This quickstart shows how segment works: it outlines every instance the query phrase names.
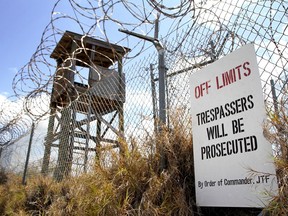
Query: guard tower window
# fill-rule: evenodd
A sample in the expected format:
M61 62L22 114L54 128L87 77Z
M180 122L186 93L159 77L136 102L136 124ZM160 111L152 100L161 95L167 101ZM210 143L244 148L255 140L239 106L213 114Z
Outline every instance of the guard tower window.
M74 82L79 83L85 85L89 86L88 85L89 71L89 68L88 67L84 67L76 66L75 77Z

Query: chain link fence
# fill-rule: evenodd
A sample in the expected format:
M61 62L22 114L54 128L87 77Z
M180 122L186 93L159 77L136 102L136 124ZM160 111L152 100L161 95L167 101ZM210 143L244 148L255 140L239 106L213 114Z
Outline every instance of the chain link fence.
M119 61L120 57L115 57L116 61L104 70L98 70L99 79L95 85L88 85L89 68L95 68L94 64L85 63L80 67L75 67L72 63L64 67L69 67L76 77L74 82L68 81L78 93L74 98L70 97L68 104L51 108L47 134L44 144L42 167L42 174L50 175L59 180L68 175L76 175L87 172L92 168L96 160L109 167L109 159L114 152L121 154L121 149L130 148L129 141L136 140L141 144L149 136L153 136L159 125L159 77L158 68L159 54L153 44L130 35L124 35L126 40L130 40L137 45L130 47L131 51L124 55L124 61ZM199 1L198 2L190 1L189 8L186 1L181 2L181 9L176 7L172 10L168 5L148 1L142 4L147 6L147 12L151 7L160 14L160 35L159 40L165 49L165 64L166 74L165 87L167 128L172 127L171 121L176 121L191 132L190 101L189 76L193 73L236 50L245 44L253 43L256 51L257 58L263 90L268 112L276 112L280 103L287 109L287 61L288 57L287 46L288 39L287 16L288 1ZM77 62L81 61L79 52L90 53L91 49L79 46L70 58ZM61 94L68 91L68 86L63 86ZM123 146L123 140L127 140L128 146ZM139 53L135 55L139 49L138 42L142 46ZM149 146L150 150L154 153L155 147ZM158 32L153 27L150 31ZM121 69L119 80L119 67Z

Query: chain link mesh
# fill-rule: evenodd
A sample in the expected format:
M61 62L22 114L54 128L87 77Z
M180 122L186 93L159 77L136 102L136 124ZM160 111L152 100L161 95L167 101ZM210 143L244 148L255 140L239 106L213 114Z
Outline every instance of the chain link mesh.
M90 8L78 5L73 1L69 1L77 13L88 19L92 19L96 10L102 10L107 15L112 7L121 5L121 9L138 21L130 25L120 20L111 20L123 27L134 31L138 28L146 30L147 34L152 34L154 26L151 14L156 13L160 14L160 35L159 40L165 48L165 65L167 74L166 85L166 96L167 126L172 127L171 121L177 121L191 133L191 123L189 97L189 76L200 69L229 54L245 44L253 43L255 47L264 96L268 111L277 111L280 102L287 108L287 44L288 40L287 17L288 1L207 1L180 1L179 5L175 6L170 3L158 3L154 1L142 1L143 12L139 11L134 3L123 1L115 3L108 1L99 6L93 8L94 3L88 1ZM51 108L42 167L42 173L51 175L60 180L68 174L76 175L89 171L97 159L104 165L108 165L112 150L121 154L121 148L125 148L123 140L137 140L140 144L157 129L159 121L159 97L158 54L156 48L153 44L142 39L137 39L125 34L121 44L127 43L127 47L131 47L131 52L126 55L123 62L114 63L108 68L117 71L122 65L126 80L119 86L119 79L107 77L100 70L100 78L98 83L93 86L89 85L87 68L96 66L85 61L82 67L71 68L71 63L65 66L70 68L79 83L68 81L76 92L65 106ZM52 90L53 75L39 82L31 97ZM90 52L92 48L87 49L82 45L69 57L73 60L80 61L77 56L82 52ZM26 70L21 70L15 80L14 85L18 92L17 83L22 81ZM96 25L89 25L91 20L84 25L82 21L76 23L84 28L94 29ZM45 52L49 53L55 47L55 43L46 43ZM109 39L109 26L102 22L104 35ZM52 75L51 61L42 56L45 64ZM54 27L53 34L57 39L64 34ZM69 90L68 86L62 85L60 95ZM84 40L87 35L91 37L91 32L83 30ZM152 28L145 28L146 20ZM111 107L106 113L102 111L108 109L107 105ZM40 55L33 55L37 59ZM41 70L36 66L34 70Z

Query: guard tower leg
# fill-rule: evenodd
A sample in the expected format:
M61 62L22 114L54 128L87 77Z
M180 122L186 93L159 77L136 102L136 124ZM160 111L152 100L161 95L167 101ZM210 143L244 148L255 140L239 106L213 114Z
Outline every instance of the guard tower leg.
M67 107L62 110L61 120L61 128L59 140L58 160L56 168L55 167L54 178L55 180L60 181L65 177L69 175L71 171L72 166L73 144L70 139L71 123L70 125L71 117L71 107Z
M42 167L41 171L42 175L46 176L48 174L49 164L50 162L51 148L53 140L53 132L55 120L55 116L56 108L52 107L50 113L49 121L48 125L48 129L45 144L44 156L43 158Z

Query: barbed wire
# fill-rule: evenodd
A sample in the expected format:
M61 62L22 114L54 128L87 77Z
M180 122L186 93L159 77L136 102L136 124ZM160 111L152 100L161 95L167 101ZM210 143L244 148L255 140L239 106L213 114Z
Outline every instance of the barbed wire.
M13 99L11 98L6 98L1 101L0 110L0 148L5 148L14 143L14 142L27 134L31 125L31 120L25 116L25 113L22 107L23 107L23 100L14 101L10 101Z
M156 13L160 13L165 16L161 19L163 20L168 17L171 18L183 17L193 9L192 5L194 1L180 1L174 6L167 6L161 2L141 0L136 3L127 1L99 1L97 2L88 0L79 2L72 0L58 0L55 4L51 12L51 18L42 35L40 43L28 63L22 68L18 72L13 81L13 89L16 96L20 97L24 95L27 99L26 110L35 117L41 117L48 113L49 109L43 110L43 107L38 107L43 113L33 114L29 110L30 104L33 98L41 98L41 95L51 92L52 88L53 79L56 69L55 63L50 58L50 54L55 47L59 39L67 29L63 29L63 27L58 27L58 23L65 23L72 22L73 26L72 28L80 31L79 33L85 36L92 36L110 42L110 34L109 29L113 24L113 30L120 28L132 30L143 30L145 34L153 33ZM135 54L127 57L127 59L133 59L140 55L144 51L147 46L145 42L140 40L133 44L129 43L130 36L118 34L116 45L126 40L129 48L131 44ZM57 9L64 3L69 13ZM116 10L120 10L121 14L125 14L125 16L114 15ZM130 18L134 19L127 19L126 14ZM78 50L83 49L79 46ZM76 49L75 53L79 52Z
M23 112L7 120L1 120L1 131L3 131L3 143L16 138L25 133L28 123L22 123L20 116L25 112L36 121L49 116L52 90L58 71L62 69L67 69L67 65L58 68L55 60L51 58L51 54L66 31L71 31L82 35L81 41L88 37L97 39L131 49L130 53L124 57L124 61L128 93L127 97L135 103L135 99L151 90L150 81L150 63L157 69L157 56L155 48L151 43L120 32L117 29L123 29L152 37L156 34L155 21L159 18L160 26L159 39L164 45L166 54L167 80L169 109L183 107L187 107L189 92L188 81L184 82L188 75L238 48L247 43L254 43L256 49L265 97L267 101L271 100L271 91L270 78L275 80L276 93L280 97L287 83L287 5L288 1L240 1L236 2L207 0L198 1L184 0L171 1L161 0L143 0L139 1L121 0L101 0L97 1L89 0L57 0L51 12L51 18L44 30L39 44L26 65L18 71L13 81L12 86L16 96L24 101ZM146 117L153 114L151 102L139 108L142 101L137 104L137 109L132 111L128 101L126 101L128 123L132 134L136 129L130 125L143 125ZM66 61L83 61L76 56L82 52L92 52L83 45L78 43L76 48ZM87 84L87 77L83 76L79 67L71 70L80 84ZM75 92L74 97L69 99L68 106L81 96L82 92ZM95 67L92 63L82 62L88 67ZM75 87L73 82L69 82L70 87ZM157 73L151 71L156 74L155 80L157 85ZM110 68L118 66L113 63ZM65 91L65 85L60 88ZM19 126L15 123L19 121Z

